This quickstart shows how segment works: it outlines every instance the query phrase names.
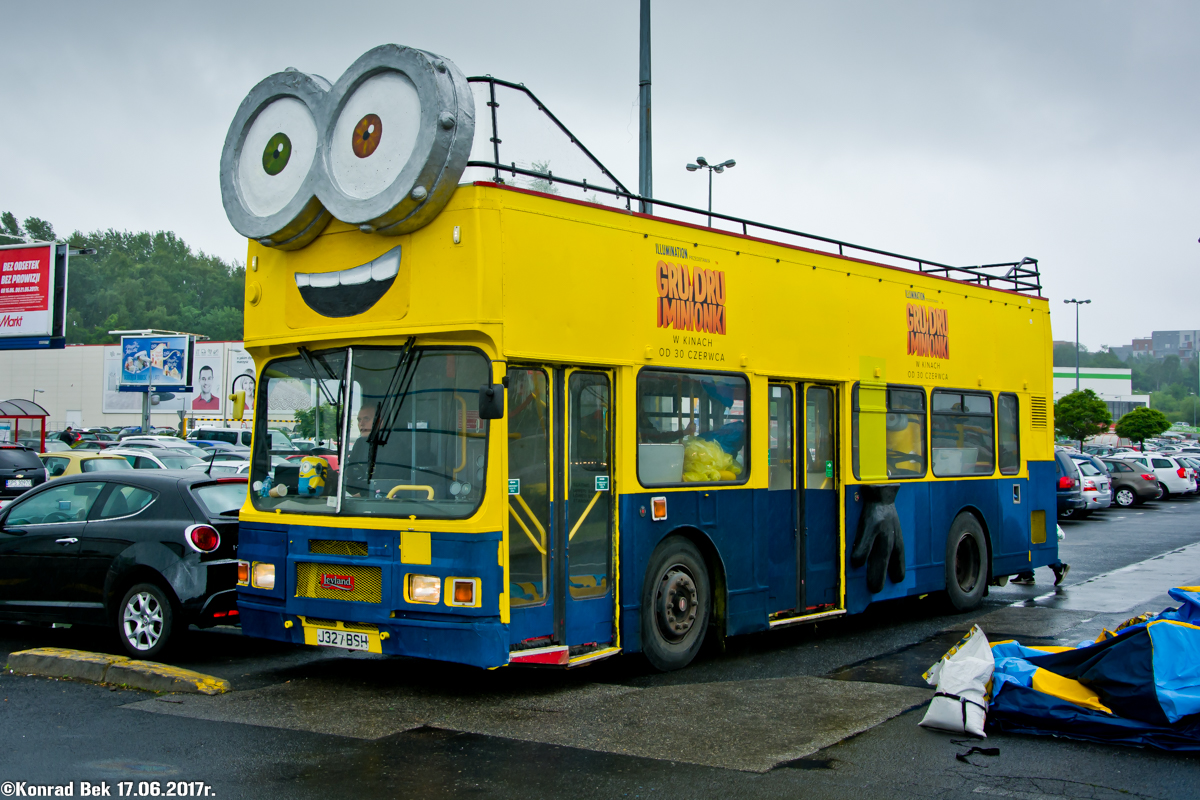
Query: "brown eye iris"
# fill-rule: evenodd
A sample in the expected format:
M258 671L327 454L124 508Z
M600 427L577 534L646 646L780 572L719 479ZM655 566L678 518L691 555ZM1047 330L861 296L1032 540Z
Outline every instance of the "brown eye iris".
M379 116L375 114L367 114L357 123L352 136L352 148L355 155L360 158L365 158L371 155L377 148L380 142L382 134L382 122Z

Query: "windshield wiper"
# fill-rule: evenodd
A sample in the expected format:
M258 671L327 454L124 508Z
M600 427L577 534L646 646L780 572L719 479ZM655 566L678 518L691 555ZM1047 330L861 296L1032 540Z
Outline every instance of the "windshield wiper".
M412 379L415 375L415 368L420 359L420 354L413 358L415 337L409 337L404 346L397 364L393 371L384 398L377 411L375 423L367 442L372 446L371 463L375 462L375 451L379 444L386 444L404 401L410 388Z
M309 370L329 405L337 407L337 404L328 389L325 385L323 380L318 375L316 367L316 363L307 348L302 346L297 349L300 356ZM323 370L330 380L337 380L322 358L320 362Z

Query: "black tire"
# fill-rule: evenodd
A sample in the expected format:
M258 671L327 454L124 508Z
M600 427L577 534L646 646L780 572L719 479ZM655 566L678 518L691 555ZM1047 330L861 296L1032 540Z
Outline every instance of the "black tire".
M654 667L662 671L681 669L689 664L700 650L709 622L711 603L710 581L703 557L695 545L683 537L673 536L664 540L654 551L647 569L642 594L641 635L643 652Z
M952 523L947 539L945 569L946 591L950 605L956 611L967 611L978 607L982 601L989 578L987 564L987 547L984 533L977 518L969 512L961 512Z
M175 634L175 609L169 594L154 583L139 583L129 588L117 610L116 627L118 637L126 652L136 659L155 660L179 637Z
M1117 506L1124 508L1128 508L1138 504L1139 501L1136 493L1131 489L1127 487L1122 487L1117 490L1113 499Z
M1171 493L1163 482L1159 482L1158 486L1159 485L1161 493L1160 497L1157 499L1163 500L1167 500L1171 498Z

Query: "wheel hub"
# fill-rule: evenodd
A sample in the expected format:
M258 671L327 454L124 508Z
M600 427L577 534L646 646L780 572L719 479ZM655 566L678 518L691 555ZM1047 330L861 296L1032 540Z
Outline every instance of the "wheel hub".
M162 634L163 619L161 606L153 596L145 591L130 598L123 613L123 625L125 636L132 646L139 650L150 650L157 644Z
M664 637L671 641L679 641L686 637L693 627L697 616L697 589L693 577L682 567L677 565L667 570L660 584L656 604L656 622Z

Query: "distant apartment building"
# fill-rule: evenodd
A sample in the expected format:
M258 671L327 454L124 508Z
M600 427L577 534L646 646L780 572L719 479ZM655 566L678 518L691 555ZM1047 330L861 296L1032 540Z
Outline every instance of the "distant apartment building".
M1152 336L1152 355L1159 361L1171 355L1178 356L1181 361L1189 361L1196 357L1197 351L1197 343L1200 339L1200 330L1177 330L1173 331L1153 331Z

